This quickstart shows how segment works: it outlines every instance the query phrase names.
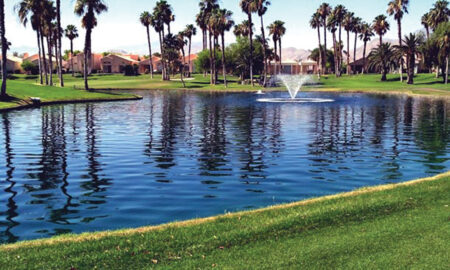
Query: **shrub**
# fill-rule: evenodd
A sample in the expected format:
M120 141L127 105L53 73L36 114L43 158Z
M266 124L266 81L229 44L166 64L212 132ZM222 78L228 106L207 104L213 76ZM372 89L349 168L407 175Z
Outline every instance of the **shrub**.
M22 68L27 74L32 75L37 75L39 73L39 69L37 65L29 61L24 61L21 65Z
M139 75L138 66L139 65L126 65L124 68L124 75L127 76L135 76Z

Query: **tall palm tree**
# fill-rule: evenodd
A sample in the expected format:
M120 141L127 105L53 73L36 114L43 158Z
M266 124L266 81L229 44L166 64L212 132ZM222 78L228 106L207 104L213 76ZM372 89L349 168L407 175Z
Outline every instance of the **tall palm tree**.
M248 15L248 20L250 25L253 26L252 19L252 13L254 13L258 11L258 7L256 2L253 0L241 0L240 2L240 6L243 12ZM248 36L250 44L250 59L249 64L250 74L250 78L252 86L254 86L253 73L253 32L252 27L250 27L250 31Z
M430 28L431 14L430 12L426 12L421 18L421 23L424 27L426 31L427 40L428 39L430 39Z
M219 32L221 37L222 55L222 64L224 80L225 87L227 87L227 74L226 69L225 48L225 33L229 31L230 31L234 24L234 22L232 18L233 13L230 11L226 9L218 9L216 12L217 24L217 28Z
M338 5L332 10L331 14L334 16L334 20L336 21L339 32L338 33L338 39L337 43L342 44L342 30L344 22L345 17L348 11L343 5ZM340 72L342 68L343 60L343 53L342 46L336 46L337 48L337 55L338 63L339 75L340 77Z
M64 88L64 81L62 71L62 37L61 16L61 2L60 0L56 0L56 4L57 22L56 30L57 35L56 40L57 38L57 43L56 47L57 49L58 67L58 71L60 86Z
M49 62L49 83L52 87L53 85L53 49L52 51L53 45L53 35L55 30L54 28L53 21L56 17L56 9L54 6L52 1L43 1L42 21L43 23L42 27L43 31L43 35L44 35L46 39L48 52Z
M171 34L171 30L170 23L175 20L174 19L172 8L169 3L165 0L161 0L156 3L155 9L154 7L153 17L157 19L162 27L161 31L162 35L162 44L165 44L165 38L166 38L164 25L167 25L168 34ZM162 57L163 71L163 80L170 80L170 72L168 72L170 64L170 61L164 57ZM162 55L166 55L162 50ZM166 46L162 46L163 51L165 47Z
M208 30L210 33L210 46L211 50L210 48L211 70L211 84L215 84L217 83L217 79L218 77L216 67L217 67L216 62L217 61L216 56L217 40L220 34L219 29L219 21L220 19L218 13L220 8L216 8L211 11L211 12L209 16L208 26ZM211 43L212 40L212 45Z
M443 56L445 59L445 71L444 80L445 84L448 84L449 63L450 47L450 27L446 27L444 31L440 36L438 40L439 54Z
M328 18L326 28L332 33L333 45L335 68L334 66L336 78L340 76L341 69L340 71L339 57L338 54L336 32L338 29L339 24L337 19L335 18L337 17L335 13L332 13ZM339 43L339 47L341 47L341 43Z
M449 20L450 15L450 11L448 7L449 3L448 1L444 0L438 0L433 6L433 7L430 11L430 25L433 31L438 27L438 25L444 22L448 22Z
M235 25L233 33L234 33L236 37L248 37L250 30L251 27L248 20L244 20L242 23Z
M278 39L279 39L276 27L277 26L273 23L267 27L269 31L269 36L272 36L272 40L274 44L274 63L275 61L274 70L274 75L278 74L277 67L277 61L279 57L278 54ZM234 32L236 36L237 34L237 28L239 27L236 27Z
M189 68L188 73L188 77L191 77L190 66L191 68L191 56L190 58L191 53L192 41L192 37L196 35L197 33L197 28L192 24L188 24L185 29L184 32L185 37L187 38L189 43L188 46L188 58L189 56L188 62Z
M404 40L404 44L396 46L394 47L401 53L401 57L402 59L404 54L405 55L407 59L407 67L408 79L407 84L413 84L414 82L414 74L416 55L417 57L420 53L420 47L423 43L423 39L419 36L411 33L409 36L405 36Z
M402 24L401 22L403 17L405 13L408 13L408 10L409 0L392 0L388 3L388 7L387 12L390 16L394 16L394 17L397 22L398 30L399 46L402 46ZM400 80L402 83L403 79L403 57L399 60L401 61L400 66Z
M398 63L397 59L396 54L392 46L388 43L382 43L378 48L373 49L369 55L369 67L377 69L381 71L382 76L381 81L387 81L387 74L392 66L393 67Z
M151 19L151 25L158 34L161 55L162 71L162 80L166 80L166 67L164 59L164 24L163 20L162 20L159 12L155 6Z
M93 28L97 26L97 20L95 16L107 11L108 9L105 3L101 0L77 0L75 7L75 12L78 16L82 16L82 25L86 30L85 42L84 49L84 81L85 89L89 91L88 78L88 66L90 65L91 57L91 37Z
M323 25L327 25L327 19L329 15L330 15L332 10L331 6L327 3L322 3L320 7L319 7L317 11L322 19L322 23ZM326 56L327 44L327 29L328 28L324 27L324 43L323 54L324 56L322 60L323 62L323 69L324 73L327 73L326 64L326 59L325 61Z
M371 40L371 38L375 35L372 28L369 24L364 22L364 23L361 24L361 26L359 38L364 42L363 57L363 65L362 74L364 74L366 70L366 54L367 42Z
M266 87L267 83L267 76L268 64L266 52L267 52L267 45L265 32L264 21L263 17L268 9L268 6L272 3L268 0L256 0L257 8L257 12L261 22L261 31L263 42L263 51L264 71L264 75L263 86Z
M150 30L150 26L152 21L152 17L150 13L148 11L144 11L146 12L141 13L140 17L140 21L143 26L146 27L147 37L148 47L149 51L149 55L150 75L153 80L153 69L154 71L153 65L152 52L151 43Z
M200 29L202 32L202 45L203 50L206 50L207 48L207 28L205 22L205 13L204 9L201 9L199 13L196 16L196 20L195 20L197 25Z
M387 17L384 15L380 15L376 17L373 22L373 26L372 26L374 30L379 36L380 42L380 47L383 43L382 37L390 30L390 25L388 21L387 22Z
M321 37L320 28L323 26L321 18L319 13L317 12L315 12L312 16L310 20L310 24L311 28L316 29L317 31L318 36L319 60L318 62L320 63L319 67L319 77L320 77L322 70L322 52Z
M362 23L362 19L359 17L354 17L352 32L355 34L354 44L353 51L353 62L357 61L356 60L356 56L357 44L358 36L361 31ZM352 74L356 74L356 69L354 69Z
M72 76L73 77L75 76L73 60L74 55L73 46L73 40L79 36L77 27L74 25L67 25L65 31L65 35L70 41L71 62Z
M2 57L1 61L2 79L0 95L0 100L5 100L7 97L6 89L7 71L6 62L7 64L7 55L8 43L6 37L5 17L4 6L4 0L0 0L0 31L1 47Z
M347 33L347 50L346 54L347 58L347 75L351 74L350 73L350 33L353 29L354 25L354 13L352 12L347 12L344 17L343 24L343 26L345 30Z
M215 49L216 45L215 41L214 43L214 47L212 41L214 26L211 22L210 18L212 14L213 10L217 9L219 8L218 1L216 0L201 0L199 4L200 10L204 13L203 17L204 21L204 24L207 30L208 35L210 36L207 37L208 41L207 42L209 45L210 70L211 74L210 79L210 83L213 84L215 83L215 72L214 74L215 66L214 67L215 60L215 54L213 54L213 50Z
M182 54L182 57L183 61L181 61L180 68L180 78L184 87L186 87L184 80L184 66L186 61L185 60L185 50L184 48L187 43L185 33L184 31L180 31L176 37L177 45L178 50L180 50Z
M270 34L274 36L276 36L276 40L278 41L278 47L279 65L279 71L281 74L282 70L282 37L285 35L286 31L285 24L283 21L277 20L276 21L272 23L269 27Z

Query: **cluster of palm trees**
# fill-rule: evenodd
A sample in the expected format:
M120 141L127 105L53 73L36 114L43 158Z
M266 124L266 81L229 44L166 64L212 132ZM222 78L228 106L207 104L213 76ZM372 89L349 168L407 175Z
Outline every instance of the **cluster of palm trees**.
M366 73L368 67L374 68L378 70L382 73L382 80L386 80L386 74L393 68L399 68L400 80L403 81L404 58L406 57L406 64L408 79L408 83L412 84L413 80L416 57L425 52L421 47L424 42L423 38L419 35L415 34L411 34L402 38L402 21L404 14L408 13L409 0L392 0L388 2L387 15L393 16L397 24L398 32L398 46L392 46L387 43L383 43L383 36L390 30L390 26L387 16L382 14L375 17L372 24L363 21L352 12L348 11L344 6L340 5L333 8L327 3L323 3L312 16L309 24L312 28L317 30L319 46L319 73L329 73L330 69L327 65L326 54L327 56L327 31L331 32L333 38L334 70L337 77L341 76L343 65L344 53L346 57L346 72L349 76L351 72L350 55L350 35L354 33L353 61L356 61L356 51L358 38L363 41L363 64L362 73ZM422 23L426 29L427 39L430 39L430 29L434 31L441 24L449 21L448 1L444 0L438 0L430 11L422 17ZM379 36L379 46L371 52L369 57L370 63L369 67L366 58L366 52L367 44L375 34ZM442 40L440 48L441 54L445 54L448 59L448 53L445 48L447 42ZM346 51L344 51L344 45L342 41L342 29L345 30L347 38L346 47ZM322 42L321 28L323 28L323 34L324 46ZM355 68L352 73L357 73ZM448 40L444 36L443 40Z

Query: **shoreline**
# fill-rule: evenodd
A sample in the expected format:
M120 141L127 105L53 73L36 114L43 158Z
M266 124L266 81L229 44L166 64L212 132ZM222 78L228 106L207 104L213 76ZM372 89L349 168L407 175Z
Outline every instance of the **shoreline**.
M184 228L192 226L205 224L224 219L248 217L257 214L293 208L300 206L307 206L312 204L345 198L354 198L360 195L368 194L372 194L383 191L392 190L403 187L411 186L425 182L432 182L446 177L450 177L450 171L432 176L407 181L393 184L387 184L365 187L346 192L307 199L290 203L274 205L253 210L233 212L224 214L207 217L167 223L159 225L146 226L135 228L93 232L88 232L77 234L69 234L46 238L20 241L15 243L7 244L0 244L0 252L11 251L21 248L32 248L42 246L48 246L60 244L71 244L89 241L97 241L107 237L116 237L129 236L168 229Z

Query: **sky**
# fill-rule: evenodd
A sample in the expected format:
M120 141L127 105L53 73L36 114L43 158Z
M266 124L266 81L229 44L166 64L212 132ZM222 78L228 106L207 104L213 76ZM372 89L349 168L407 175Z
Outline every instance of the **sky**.
M92 50L98 53L111 50L124 50L131 53L148 54L146 31L139 21L139 15L144 11L151 11L155 5L156 0L104 0L109 8L108 12L100 15L98 19L98 25L93 32ZM276 20L281 20L286 22L287 33L283 39L283 47L293 47L301 49L312 49L318 46L317 31L310 28L309 23L311 16L324 0L271 0L272 4L264 18L266 26ZM36 35L31 29L30 24L26 28L19 23L14 7L20 0L7 0L5 4L6 26L6 37L12 43L11 52L36 52ZM334 7L341 3L365 21L372 22L374 17L381 14L386 14L388 0L329 0L328 3ZM176 19L172 26L172 32L182 31L186 24L195 24L195 16L198 12L198 0L167 0L172 6ZM409 8L409 14L405 15L403 22L403 33L416 32L422 28L420 21L421 16L431 8L435 0L411 0ZM62 0L62 27L72 23L78 27L80 36L74 43L75 49L82 50L85 33L80 24L81 19L73 13L75 0ZM233 19L238 23L247 18L239 7L239 0L219 0L221 7L233 11ZM391 31L387 33L386 38L391 39L397 39L397 24L390 16ZM193 40L193 47L198 49L201 45L201 32ZM153 39L152 44L156 52L159 46L156 33L152 31L151 35ZM226 37L226 44L234 41L234 36L231 31ZM63 39L63 49L69 49L69 40ZM260 33L259 18L255 23L256 34ZM331 35L328 35L328 44L331 44Z

